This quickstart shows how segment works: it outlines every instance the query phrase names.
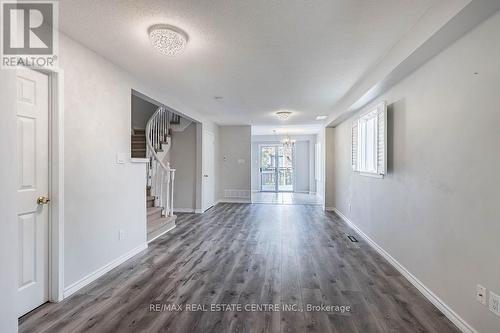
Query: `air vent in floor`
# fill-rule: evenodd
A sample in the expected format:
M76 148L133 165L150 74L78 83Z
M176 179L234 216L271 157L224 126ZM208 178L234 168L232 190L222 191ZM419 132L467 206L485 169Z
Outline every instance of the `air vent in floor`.
M353 236L348 236L349 240L352 242L358 242L358 240Z

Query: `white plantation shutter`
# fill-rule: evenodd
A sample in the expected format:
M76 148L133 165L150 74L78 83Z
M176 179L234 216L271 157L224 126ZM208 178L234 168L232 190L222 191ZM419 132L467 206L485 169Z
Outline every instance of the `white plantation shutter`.
M352 124L351 135L351 162L353 170L360 172L361 175L378 176L383 177L387 170L387 112L386 103L384 102L379 104L374 108L363 114Z
M358 120L357 120L353 122L353 123L351 131L351 159L352 169L355 171L359 170L358 169Z
M387 133L386 127L387 119L387 110L386 105L387 104L383 103L378 106L377 120L378 124L377 128L378 132L377 149L377 166L378 174L382 175L386 173L387 163L387 149L386 151Z

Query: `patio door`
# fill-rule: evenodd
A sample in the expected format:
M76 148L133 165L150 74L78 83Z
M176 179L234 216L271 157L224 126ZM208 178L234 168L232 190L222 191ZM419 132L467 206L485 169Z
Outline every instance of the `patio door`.
M260 147L260 169L261 191L270 192L294 192L294 160L293 155L294 151L293 147L287 147L280 145L264 145Z

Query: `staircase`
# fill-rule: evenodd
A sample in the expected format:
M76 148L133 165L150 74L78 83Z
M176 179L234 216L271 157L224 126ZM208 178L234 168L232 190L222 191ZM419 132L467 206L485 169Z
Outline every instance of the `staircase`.
M134 158L146 158L146 140L145 129L133 129L133 131L131 137L131 157Z
M155 196L151 196L151 187L147 185L146 192L147 221L147 238L148 242L153 240L176 227L175 223L176 219L176 215L168 216L164 216L162 213L163 207L155 207Z
M148 158L146 196L147 218L147 237L148 243L174 228L175 226L176 217L173 213L173 197L174 189L175 169L170 168L169 163L164 163L163 158L170 148L171 144L171 135L170 121L172 113L167 111L165 107L159 107L148 121L145 130L138 129L134 129L132 136L132 157Z

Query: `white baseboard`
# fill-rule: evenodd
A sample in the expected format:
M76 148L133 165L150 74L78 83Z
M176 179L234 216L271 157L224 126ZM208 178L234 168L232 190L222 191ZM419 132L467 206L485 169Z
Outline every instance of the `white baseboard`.
M195 212L197 214L202 214L204 211L201 209L195 209L194 213Z
M225 199L220 199L214 204L223 203L251 203L251 201L250 199L246 199L228 198L223 198Z
M174 214L175 212L184 213L195 213L196 211L195 209L191 208L174 208Z
M93 272L64 289L63 295L65 299L87 285L94 281L103 275L144 250L148 248L148 244L144 243L121 256L117 258Z
M366 240L369 245L373 248L393 266L397 270L414 286L435 306L464 333L477 333L477 331L471 326L447 305L436 295L411 273L393 257L368 236L343 214L339 210L334 207L326 207L326 211L333 211L338 215L352 228L363 238Z

